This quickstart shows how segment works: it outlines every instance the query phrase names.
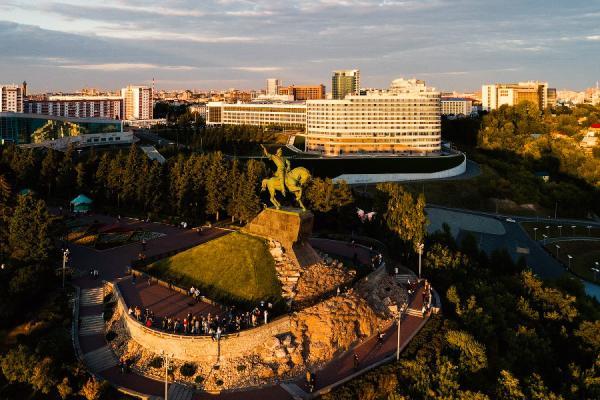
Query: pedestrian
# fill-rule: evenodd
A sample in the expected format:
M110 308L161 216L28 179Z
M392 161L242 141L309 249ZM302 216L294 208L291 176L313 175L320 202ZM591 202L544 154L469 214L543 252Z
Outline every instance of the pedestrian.
M266 310L264 310L264 324L266 325L268 321L268 311Z
M359 367L359 358L357 353L354 353L353 358L353 362L354 370L357 371L358 371Z
M142 250L145 251L146 249L146 247L147 243L145 238L143 239L142 240Z
M314 389L313 382L313 377L311 372L309 371L311 370L307 370L306 373L306 382L309 388L309 391L312 393Z
M119 366L122 374L126 373L125 372L126 366L126 364L124 356L121 356L119 362Z

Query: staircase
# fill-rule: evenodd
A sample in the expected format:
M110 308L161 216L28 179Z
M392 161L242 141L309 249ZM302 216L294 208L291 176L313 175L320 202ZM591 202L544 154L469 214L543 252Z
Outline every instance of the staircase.
M80 306L89 306L98 305L103 303L104 294L103 287L96 288L86 289L81 290L81 297Z
M395 276L396 282L397 282L401 284L408 284L408 281L411 280L414 282L416 279L416 277L412 275L408 274L398 274Z
M105 370L117 365L117 361L113 353L108 346L103 346L103 347L85 354L83 356L86 364L91 371L98 373Z
M193 390L186 386L182 385L178 383L172 383L168 389L168 400L191 400L193 396Z
M80 327L79 332L80 336L87 336L99 334L104 334L104 323L103 314L86 316L80 318Z

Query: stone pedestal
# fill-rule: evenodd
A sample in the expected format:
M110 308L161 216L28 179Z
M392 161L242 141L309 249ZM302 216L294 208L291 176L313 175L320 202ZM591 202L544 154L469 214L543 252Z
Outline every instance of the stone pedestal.
M311 212L293 208L283 208L278 210L273 208L267 208L260 213L248 224L242 230L242 232L253 235L259 236L279 242L288 254L294 257L300 266L306 266L320 261L320 258L307 241L311 237L314 220L314 216Z

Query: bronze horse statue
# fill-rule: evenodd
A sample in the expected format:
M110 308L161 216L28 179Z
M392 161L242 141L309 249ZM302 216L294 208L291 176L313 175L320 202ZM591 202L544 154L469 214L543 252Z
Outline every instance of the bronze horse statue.
M297 167L285 173L284 183L285 181L285 188L282 187L282 180L276 176L262 180L261 191L268 189L271 203L278 209L280 209L281 205L276 198L276 192L284 193L284 189L285 189L294 195L297 202L302 210L306 210L302 200L303 187L311 177L310 173L305 167Z

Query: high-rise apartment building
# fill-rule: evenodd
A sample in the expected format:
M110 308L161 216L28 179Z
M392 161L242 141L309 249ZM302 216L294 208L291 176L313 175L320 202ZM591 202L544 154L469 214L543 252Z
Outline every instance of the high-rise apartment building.
M515 106L523 101L530 101L537 105L540 110L544 109L550 105L548 82L531 81L526 82L489 84L482 85L482 109L488 111L497 109L503 105Z
M121 97L123 100L123 119L128 120L144 120L153 119L153 103L152 88L145 86L135 86L129 85L128 87L121 89Z
M23 89L17 85L0 85L0 112L10 112L23 113Z
M115 119L122 119L123 99L118 96L89 96L67 95L65 96L48 96L43 99L27 99L24 103L24 109L26 113L66 117L71 118L92 118Z
M292 100L299 101L325 99L326 95L325 86L321 84L321 85L302 86L298 86L292 85L293 86L283 87L279 88L279 95L284 95L291 96Z
M441 151L441 116L440 93L433 88L427 87L424 81L413 79L395 79L389 90L370 90L364 95L348 94L344 99L332 100L307 100L306 105L306 150L319 152L327 156L333 156L352 153L388 153L429 154Z
M251 103L229 104L222 102L210 102L206 105L208 107L206 125L243 125L266 126L277 126L289 128L296 128L303 129L306 124L306 105L302 103Z
M332 99L338 100L343 99L349 94L359 94L360 86L360 71L357 69L353 70L341 70L333 71L332 80Z
M278 95L279 89L281 86L281 80L274 78L268 78L267 81L266 95Z

